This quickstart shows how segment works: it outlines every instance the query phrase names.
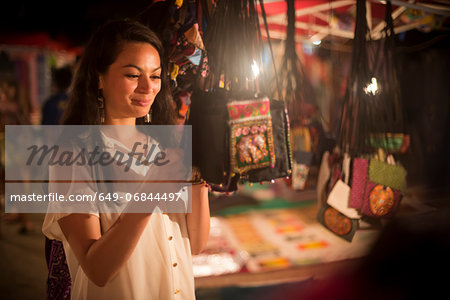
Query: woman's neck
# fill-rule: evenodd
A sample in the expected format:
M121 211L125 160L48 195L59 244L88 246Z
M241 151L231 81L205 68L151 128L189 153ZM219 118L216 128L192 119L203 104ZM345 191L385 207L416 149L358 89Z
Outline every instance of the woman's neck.
M125 118L127 119L121 118L115 118L109 119L111 118L106 118L104 123L101 125L135 125L136 123L136 118Z
M102 131L108 136L114 138L118 140L124 140L124 141L130 138L134 139L136 136L141 134L138 130L135 124L131 125L127 124L103 124L108 126L103 126ZM119 126L115 126L116 125L121 125Z

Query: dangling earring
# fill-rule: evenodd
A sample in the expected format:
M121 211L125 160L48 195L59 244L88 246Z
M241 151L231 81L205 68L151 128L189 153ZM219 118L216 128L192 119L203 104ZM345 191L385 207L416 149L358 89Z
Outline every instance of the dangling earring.
M152 120L151 113L152 115L152 110L150 110L149 113L146 114L145 119L145 123L151 123L151 118Z
M104 98L102 93L102 89L100 89L99 88L97 97L98 103L98 112L100 116L100 123L103 124L105 120L104 100Z

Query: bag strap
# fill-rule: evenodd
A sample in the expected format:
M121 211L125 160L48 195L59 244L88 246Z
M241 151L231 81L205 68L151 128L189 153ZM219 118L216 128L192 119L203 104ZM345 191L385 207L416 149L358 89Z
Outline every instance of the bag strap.
M271 55L272 62L277 88L278 97L281 99L282 98L281 89L281 88L277 71L275 61L272 45L270 37L269 31L266 14L263 0L260 0L260 4L261 12L267 37L269 48Z

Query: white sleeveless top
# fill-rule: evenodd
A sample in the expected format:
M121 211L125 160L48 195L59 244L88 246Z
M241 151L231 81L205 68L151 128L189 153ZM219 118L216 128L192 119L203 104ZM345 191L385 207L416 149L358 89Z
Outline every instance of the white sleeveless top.
M193 270L191 253L185 213L153 213L135 249L127 262L113 279L103 287L99 287L90 281L79 264L58 223L59 219L71 213L49 213L45 216L42 231L48 238L62 241L72 281L71 294L71 299L81 300L106 300L190 299L195 299ZM116 213L100 213L93 203L90 214L97 216L100 220L102 234L107 232L120 216ZM73 194L86 194L93 193L93 187L88 184L84 184L82 190L73 190L72 185L68 192ZM51 184L48 192L52 192ZM80 184L74 185L80 189ZM57 203L51 205L62 205Z

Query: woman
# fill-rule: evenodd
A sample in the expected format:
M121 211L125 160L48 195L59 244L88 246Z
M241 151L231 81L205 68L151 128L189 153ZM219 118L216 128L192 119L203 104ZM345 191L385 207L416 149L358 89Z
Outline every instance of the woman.
M207 188L202 184L193 184L192 189L192 213L128 213L114 214L95 212L89 214L75 213L47 214L43 226L43 232L49 238L63 241L72 282L71 299L195 299L191 255L199 253L207 241L210 221ZM134 125L143 124L151 118L151 124L173 124L173 108L162 53L162 46L156 35L145 26L130 20L108 22L97 30L86 47L74 80L73 90L63 123L67 125L126 125L128 135L119 137L123 147L130 149L137 140L145 140L145 136Z

